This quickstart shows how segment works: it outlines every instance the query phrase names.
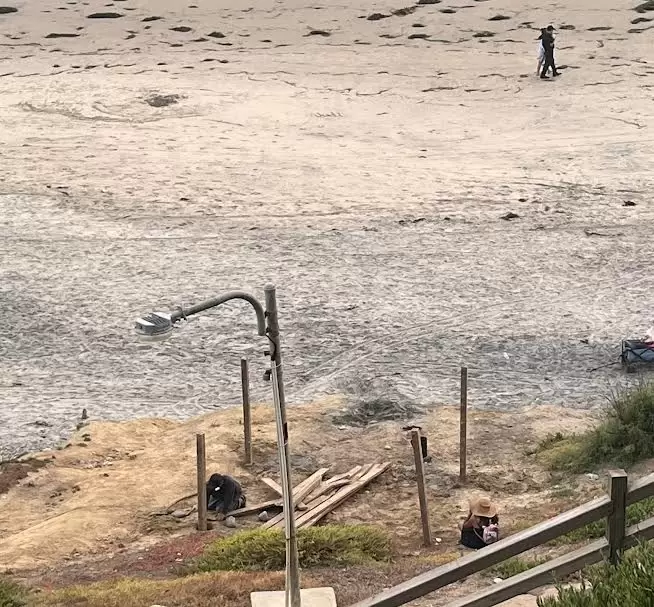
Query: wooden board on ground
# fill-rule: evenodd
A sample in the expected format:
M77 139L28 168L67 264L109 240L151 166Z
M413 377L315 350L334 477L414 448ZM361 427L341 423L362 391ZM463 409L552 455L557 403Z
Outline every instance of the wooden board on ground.
M283 497L283 490L281 486L274 480L267 477L262 477L261 481L281 497ZM307 509L307 505L302 502L300 502L295 505L296 509L303 511Z
M312 526L350 497L356 493L390 467L390 461L382 464L373 464L362 466L360 470L355 473L351 481L344 485L342 484L346 479L341 478L329 487L330 479L321 484L324 491L315 490L311 495L311 499L307 504L308 510L296 517L296 524L297 528ZM264 526L266 528L279 528L284 529L284 518L283 513L268 521Z
M329 468L322 468L300 483L293 491L294 504L300 502L306 498L321 482L324 475L328 472ZM283 519L283 511L282 513L272 518L263 525L263 528L270 528Z
M373 480L379 476L390 467L390 462L385 463L372 466L367 474L351 484L342 488L328 500L317 507L305 513L301 516L302 522L298 518L297 528L308 527L314 525L350 497L359 491Z

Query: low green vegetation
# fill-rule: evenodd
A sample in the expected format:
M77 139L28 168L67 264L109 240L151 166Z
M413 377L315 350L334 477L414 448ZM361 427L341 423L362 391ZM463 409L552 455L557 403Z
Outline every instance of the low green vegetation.
M607 565L591 568L584 573L590 585L583 589L567 588L560 589L558 598L539 599L538 603L539 607L609 607L613 606L636 607L645 607L653 605L654 589L654 547L650 544L643 544L627 553L621 565L614 567Z
M606 520L600 520L575 530L550 542L555 545L572 544L587 540L597 539L603 536L606 532ZM626 522L627 526L633 525L653 516L654 516L654 498L648 498L627 507L626 514Z
M608 405L601 413L599 426L587 432L566 436L560 433L550 435L540 443L536 451L537 456L550 469L576 473L587 472L606 465L613 465L627 467L641 460L654 457L654 383L644 383L634 389L613 395Z
M314 567L347 566L378 562L389 562L391 557L391 545L389 537L385 531L376 527L360 525L341 526L335 525L328 525L301 529L298 533L298 546L300 565L303 569ZM195 569L201 571L229 570L236 571L276 571L285 569L285 541L283 533L277 530L257 530L238 533L210 544L195 565Z
M23 607L27 605L28 592L21 586L10 580L0 577L0 607Z
M548 559L543 557L535 556L533 557L514 557L499 563L490 569L489 571L491 575L505 579L524 572L545 563Z

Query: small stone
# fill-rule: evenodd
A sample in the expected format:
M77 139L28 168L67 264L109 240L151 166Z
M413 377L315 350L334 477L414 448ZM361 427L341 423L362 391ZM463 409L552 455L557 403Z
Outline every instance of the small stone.
M594 481L598 481L599 479L599 475L593 473L589 473L585 475L589 480Z
M267 512L265 510L260 513L259 513L258 517L259 521L263 522L267 522L269 519L270 518Z
M635 207L636 205L636 203L630 200L625 200L622 206L627 207Z
M234 516L230 516L225 519L225 526L229 528L236 528L237 526L236 520Z
M504 580L501 578L498 577L493 579L493 583L498 584L502 583Z
M14 7L12 7L0 6L0 14L5 14L14 13L18 11L18 9Z
M520 217L518 214L511 212L509 212L499 218L508 221L519 218Z
M435 537L435 541L438 545L439 544L442 542L442 538L438 537L436 539Z
M187 510L177 510L171 513L174 518L184 518L189 514Z
M223 33L216 31L215 31L208 34L209 37L217 38L221 39L226 37L225 36Z
M385 445L384 448L386 450L390 450L393 448L389 445Z
M379 13L373 13L367 17L367 20L371 21L375 21L387 18L391 17L390 16L390 15Z

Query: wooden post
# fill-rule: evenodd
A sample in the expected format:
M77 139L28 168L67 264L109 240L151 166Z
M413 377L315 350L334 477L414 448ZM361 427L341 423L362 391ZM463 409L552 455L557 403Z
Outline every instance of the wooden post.
M205 438L205 434L196 434L197 462L197 470L198 522L197 527L199 531L207 531L207 509L206 486L206 461Z
M250 398L249 389L249 379L248 360L245 358L241 358L241 374L242 392L243 414L244 436L245 461L246 465L252 465L253 461L252 456L252 438Z
M609 562L614 565L619 564L624 546L626 518L626 498L628 482L628 478L625 470L614 470L608 472L609 482L609 493L611 501L611 510L607 519L607 527L606 538L609 544Z
M465 483L467 479L467 415L468 393L468 371L467 367L461 367L460 407L460 470L459 479L460 483Z
M413 430L411 433L411 443L413 448L417 481L422 524L424 546L432 546L432 540L430 527L428 506L426 496L424 470L421 442L421 434L419 430Z

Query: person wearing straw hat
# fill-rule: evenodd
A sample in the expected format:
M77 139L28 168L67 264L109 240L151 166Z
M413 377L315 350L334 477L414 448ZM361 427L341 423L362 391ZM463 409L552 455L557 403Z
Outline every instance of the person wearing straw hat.
M484 547L499 540L498 513L498 508L488 496L482 496L470 500L468 517L460 524L461 534L460 543L464 546L476 550Z

